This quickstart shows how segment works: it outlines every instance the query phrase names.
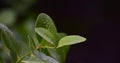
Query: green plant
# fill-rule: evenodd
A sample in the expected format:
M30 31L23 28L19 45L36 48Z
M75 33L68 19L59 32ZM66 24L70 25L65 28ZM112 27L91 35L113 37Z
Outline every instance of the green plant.
M8 27L3 24L0 24L0 27L2 31L1 32L1 36L0 53L0 63L7 63L9 60L9 63L64 63L64 62L66 58L67 53L70 47L70 45L83 42L86 40L85 38L78 35L70 35L66 36L68 35L64 33L58 33L56 28L52 20L49 16L44 13L41 13L37 18L34 28L35 31L31 34L25 34L24 39L25 40L16 39L17 35L16 37L15 33L8 29ZM4 52L4 56L3 54ZM6 57L7 55L7 59Z

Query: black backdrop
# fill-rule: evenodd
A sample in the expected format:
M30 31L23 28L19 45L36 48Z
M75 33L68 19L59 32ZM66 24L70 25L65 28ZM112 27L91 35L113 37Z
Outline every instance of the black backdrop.
M119 17L119 10L118 12L119 7L119 3L118 3L114 1L110 1L94 0L91 1L87 0L58 0L60 1L54 0L50 1L44 0L41 5L45 5L44 6L40 8L44 9L42 10L38 7L37 7L38 9L51 15L51 17L53 17L54 22L55 20L56 26L57 26L59 31L63 31L69 34L79 34L86 37L87 39L88 40L84 43L75 45L72 46L68 55L66 63L120 63L119 58L119 51L120 45L119 47L120 38L119 40L120 33L119 28L120 30ZM49 3L46 3L47 2Z
M40 0L35 5L34 4L32 9L34 9L36 13L44 12L50 15L53 19L57 27L59 32L65 32L69 34L78 34L83 36L87 38L87 41L83 43L75 45L72 46L69 53L67 58L66 63L120 63L119 57L120 53L119 51L120 45L119 47L120 42L119 35L120 37L119 25L120 27L119 20L120 20L119 13L119 3L118 3L114 1L110 1L94 0L57 0ZM2 3L0 4L1 6L2 4ZM1 7L3 7L2 5Z

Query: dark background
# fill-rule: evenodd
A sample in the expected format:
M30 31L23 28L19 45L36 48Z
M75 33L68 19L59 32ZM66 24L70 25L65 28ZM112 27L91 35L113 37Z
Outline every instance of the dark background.
M120 26L119 22L120 18L119 13L119 2L111 1L93 0L89 1L91 0L39 0L33 5L28 9L32 11L33 11L37 14L38 14L42 12L46 13L52 17L57 27L59 32L64 32L70 34L78 34L87 38L87 41L83 43L75 45L72 46L69 53L68 54L67 58L66 63L120 63L120 54L119 50L120 46L119 44L120 40L119 35L120 37ZM10 5L3 2L5 1L1 0L0 4L0 8L10 7ZM25 17L20 15L19 17L21 18ZM17 21L17 23L21 22L22 21ZM29 14L24 14L27 15Z

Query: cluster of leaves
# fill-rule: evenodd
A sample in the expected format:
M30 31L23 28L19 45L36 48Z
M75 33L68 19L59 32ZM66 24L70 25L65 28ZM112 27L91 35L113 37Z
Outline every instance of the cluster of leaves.
M9 60L9 63L64 63L64 62L66 58L67 53L70 47L70 45L78 43L83 42L86 40L85 38L78 35L71 35L67 36L67 34L63 33L58 33L56 28L51 18L47 15L43 13L41 13L38 17L35 24L34 28L34 32L31 34L26 34L25 40L16 39L17 36L12 31L8 29L8 27L3 24L0 24L0 29L2 30L1 32L1 36L0 53L0 63L7 63ZM4 55L2 54L3 52L4 54Z

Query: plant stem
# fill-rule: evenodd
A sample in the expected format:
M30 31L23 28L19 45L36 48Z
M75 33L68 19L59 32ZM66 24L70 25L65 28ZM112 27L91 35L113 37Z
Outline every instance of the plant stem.
M54 49L56 47L44 46L41 48L49 48Z
M27 56L31 54L31 52L26 53L23 57L22 57L18 59L16 63L18 63Z

